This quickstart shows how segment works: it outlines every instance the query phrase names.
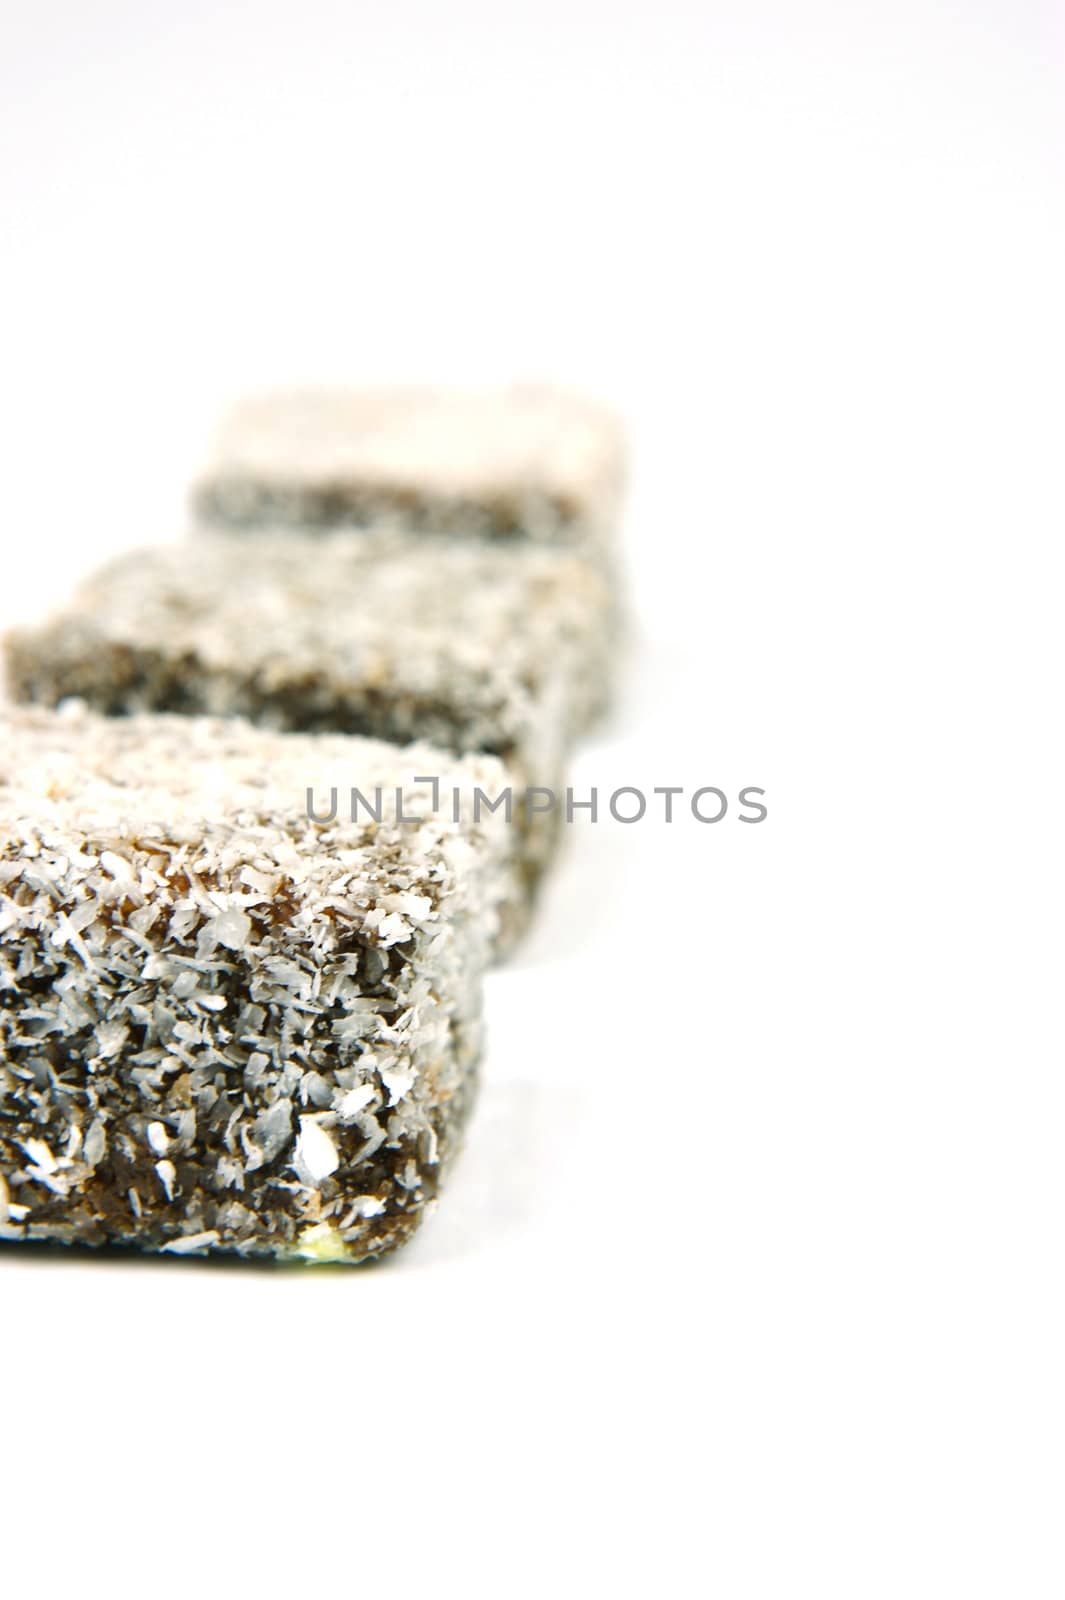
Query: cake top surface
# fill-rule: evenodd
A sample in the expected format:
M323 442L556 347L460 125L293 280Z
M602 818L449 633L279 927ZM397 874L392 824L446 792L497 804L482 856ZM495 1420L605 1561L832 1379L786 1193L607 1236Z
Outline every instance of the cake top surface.
M504 784L503 768L491 757L456 758L427 745L396 746L355 737L279 734L233 719L160 715L102 718L74 702L59 710L0 708L0 896L17 879L33 879L45 903L124 901L143 934L161 907L184 906L191 926L209 918L221 942L234 945L251 938L256 923L287 918L303 939L334 937L339 923L358 928L383 946L409 939L415 928L435 923L448 896L468 909L494 917L493 864L504 858L503 819L484 809L472 820L473 789L495 792ZM362 796L352 820L351 787ZM402 820L396 818L396 789L401 793ZM337 791L336 816L329 817L333 788Z
M531 384L495 391L461 391L420 387L382 387L359 389L297 389L248 397L234 407L220 428L203 478L248 478L276 485L393 490L476 500L538 494L565 503L576 516L586 509L588 497L621 480L623 447L620 426L610 410L562 389Z

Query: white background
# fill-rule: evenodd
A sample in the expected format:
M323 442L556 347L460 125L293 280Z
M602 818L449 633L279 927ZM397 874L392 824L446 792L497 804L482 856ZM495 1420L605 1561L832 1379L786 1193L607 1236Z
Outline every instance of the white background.
M379 1270L290 1274L0 1258L3 1594L127 1592L804 1597L1060 1597L1065 1587L1061 745L1062 221L1059 192L1062 19L1048 0L471 4L3 0L0 10L0 422L4 621L38 612L108 550L181 531L183 489L220 405L242 389L294 379L561 377L613 401L630 419L636 468L627 533L637 636L617 726L579 760L575 784L765 786L768 822L578 827L523 958L489 982L491 1049L481 1110L446 1202L410 1250Z

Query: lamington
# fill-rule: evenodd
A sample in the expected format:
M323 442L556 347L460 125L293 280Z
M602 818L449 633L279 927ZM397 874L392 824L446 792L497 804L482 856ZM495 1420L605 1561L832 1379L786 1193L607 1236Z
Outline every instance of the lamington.
M8 708L0 712L0 1237L182 1254L222 1253L287 1260L360 1262L407 1240L436 1199L473 1101L482 1046L481 976L496 933L502 892L505 826L496 812L475 813L477 792L497 794L506 774L491 756L456 759L423 744L404 749L358 738L281 734L238 721L158 715L104 718L73 702L59 710ZM347 800L379 789L390 798L379 821ZM320 789L312 809L306 791L326 782L345 795L328 820ZM423 779L431 773L446 783L449 804L437 807Z
M624 480L624 443L620 423L608 409L560 388L528 384L497 390L468 391L411 387L293 390L247 397L223 421L193 494L194 513L203 527L257 527L269 522L311 531L340 525L377 526L383 523L418 532L610 547Z

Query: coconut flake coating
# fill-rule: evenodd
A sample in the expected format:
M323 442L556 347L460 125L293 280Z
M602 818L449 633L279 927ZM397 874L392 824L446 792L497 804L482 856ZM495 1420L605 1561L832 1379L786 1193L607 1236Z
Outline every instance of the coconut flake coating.
M73 704L60 711L6 709L0 713L0 1237L173 1251L359 1262L407 1239L436 1195L472 1101L481 1049L481 976L498 924L505 842L499 818L471 819L470 790L498 791L505 774L491 757L455 761L424 745L402 750L368 740L275 734L240 722L159 716L106 719ZM390 807L379 824L341 804L334 821L316 824L307 816L306 787L324 782L401 790L403 822ZM439 771L462 795L460 822L437 810L416 776Z
M205 524L240 527L272 522L312 529L342 524L375 525L383 521L417 531L570 543L606 543L617 514L624 472L624 448L619 423L607 409L565 391L545 386L525 385L497 391L464 392L411 387L299 390L249 397L235 407L220 428L212 456L194 491L194 509Z
M372 534L338 533L309 544L298 535L273 533L222 536L133 551L83 585L68 609L42 628L15 631L6 641L9 685L14 699L52 704L74 696L111 715L150 710L237 715L280 729L352 732L402 743L421 738L458 752L487 751L505 759L515 792L515 895L507 938L515 936L557 838L557 812L525 810L519 799L528 785L560 791L568 750L607 700L614 641L611 585L596 565L569 551L468 541L427 541L416 536L378 531Z

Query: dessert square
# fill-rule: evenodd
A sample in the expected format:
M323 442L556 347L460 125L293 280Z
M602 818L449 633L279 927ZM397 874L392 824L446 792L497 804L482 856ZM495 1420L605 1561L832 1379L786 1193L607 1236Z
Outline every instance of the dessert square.
M409 530L562 543L606 542L618 511L624 472L624 447L619 423L607 409L556 387L525 385L497 391L460 391L407 387L301 390L247 397L224 420L192 499L197 516L204 524L237 527L275 523L312 529L342 525L375 526L386 523Z
M496 814L470 815L474 790L497 793L505 774L488 756L457 761L424 744L403 750L368 740L278 734L237 721L145 715L109 720L73 703L60 711L12 708L0 713L0 1237L169 1252L356 1262L390 1250L408 1238L431 1206L457 1149L474 1093L482 1044L481 975L498 927L505 830ZM375 789L387 796L380 822L349 800L354 787L372 804ZM440 779L449 804L436 807L422 777Z

